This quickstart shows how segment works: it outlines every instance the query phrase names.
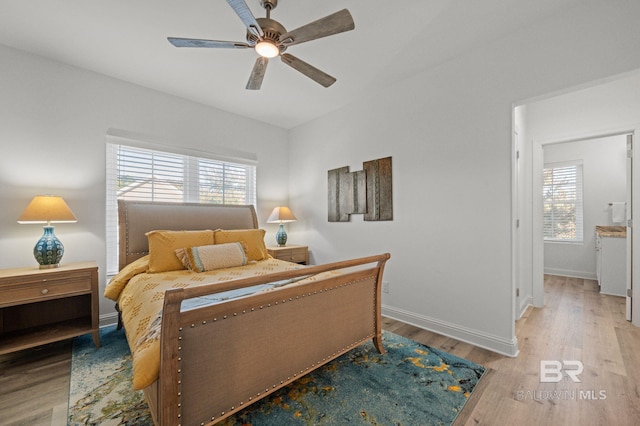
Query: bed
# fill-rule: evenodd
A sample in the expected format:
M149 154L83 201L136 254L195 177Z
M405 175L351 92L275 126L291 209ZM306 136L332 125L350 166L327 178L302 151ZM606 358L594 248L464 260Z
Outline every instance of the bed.
M264 231L259 228L254 206L231 206L120 201L118 206L120 273L106 285L105 296L116 301L133 355L134 371L134 386L143 390L155 423L159 425L199 425L216 423L370 339L383 354L381 322L381 287L384 265L391 255L385 254L314 266L303 266L271 258L264 247ZM230 249L237 243L248 260L245 264L194 272L184 267L167 271L156 269L159 253L191 241L194 235L198 235L200 248L222 245ZM156 233L188 239L179 241L151 240ZM147 372L138 378L136 368ZM214 241L208 240L210 231Z

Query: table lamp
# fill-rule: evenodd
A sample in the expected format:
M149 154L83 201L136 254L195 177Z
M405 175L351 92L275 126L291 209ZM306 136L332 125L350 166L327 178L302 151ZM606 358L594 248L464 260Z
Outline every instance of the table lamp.
M44 234L36 244L33 251L34 256L39 264L41 269L54 268L58 267L64 252L63 245L54 233L54 227L50 223L73 223L78 221L61 196L41 195L35 196L19 218L17 222L21 224L34 223L47 223L43 226Z
M283 223L292 222L297 220L296 218L288 207L280 206L273 209L271 214L267 220L267 223L279 223L279 228L276 234L276 241L279 246L286 246L287 236Z

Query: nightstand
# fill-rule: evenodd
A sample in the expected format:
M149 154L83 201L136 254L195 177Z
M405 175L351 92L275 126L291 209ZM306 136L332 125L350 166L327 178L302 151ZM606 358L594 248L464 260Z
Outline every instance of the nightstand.
M100 347L99 326L98 270L96 262L64 263L59 268L41 269L34 267L6 269L0 271L0 354L8 353L91 333L96 347Z
M268 254L274 258L291 262L296 263L303 264L307 265L309 263L308 246L292 245L288 245L284 246L271 246L267 247Z

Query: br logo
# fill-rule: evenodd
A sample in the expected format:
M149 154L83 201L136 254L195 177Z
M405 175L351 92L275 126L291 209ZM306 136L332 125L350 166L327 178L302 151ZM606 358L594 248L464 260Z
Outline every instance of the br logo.
M570 378L573 382L580 383L581 381L578 376L583 372L584 368L582 361L572 360L565 360L561 361L555 360L540 360L540 383L556 383L561 381L565 375Z

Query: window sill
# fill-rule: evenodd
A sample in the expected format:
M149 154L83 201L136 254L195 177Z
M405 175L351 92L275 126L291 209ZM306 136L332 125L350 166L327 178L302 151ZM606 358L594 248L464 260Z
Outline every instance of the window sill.
M584 241L575 241L555 240L549 240L545 239L544 242L546 245L546 243L557 244L579 245L584 245Z

